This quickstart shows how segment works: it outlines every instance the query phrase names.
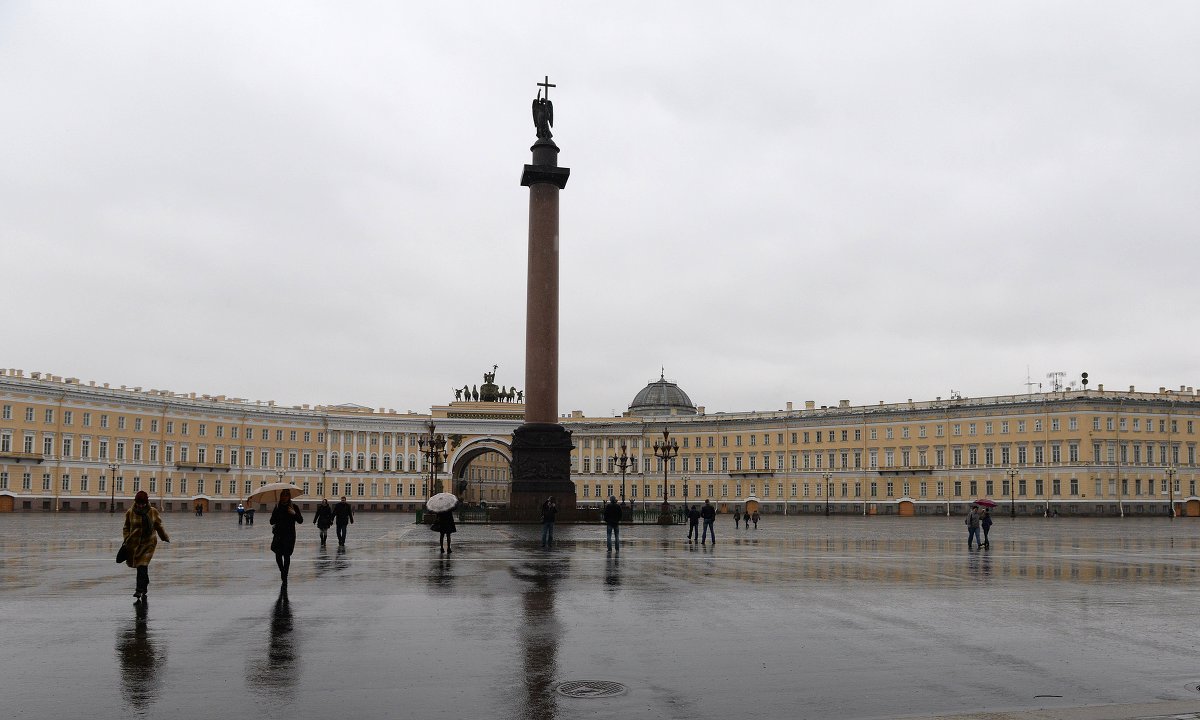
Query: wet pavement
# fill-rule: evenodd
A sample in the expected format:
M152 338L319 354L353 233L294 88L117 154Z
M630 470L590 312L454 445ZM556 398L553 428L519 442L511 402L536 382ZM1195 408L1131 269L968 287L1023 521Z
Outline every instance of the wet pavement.
M685 527L626 526L621 554L607 554L601 526L559 526L554 548L540 549L538 526L459 525L452 555L439 555L435 535L405 514L358 514L345 550L319 548L311 525L301 526L286 599L281 598L266 519L247 527L224 515L165 514L171 545L160 544L151 568L150 601L133 604L134 572L113 562L119 542L120 514L0 515L2 715L20 718L70 717L373 718L872 718L913 716L1044 717L1194 717L1200 709L1197 610L1200 521L1181 519L996 519L990 549L967 551L962 518L766 517L757 530L734 529L730 516L719 517L717 545L689 546ZM614 697L570 698L557 690L569 680L620 684Z

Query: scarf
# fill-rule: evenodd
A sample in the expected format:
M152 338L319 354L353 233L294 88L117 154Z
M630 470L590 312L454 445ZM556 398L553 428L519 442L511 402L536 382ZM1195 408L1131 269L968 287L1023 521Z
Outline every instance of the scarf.
M143 538L148 538L152 536L154 532L154 528L149 516L150 507L147 503L144 510L140 509L135 505L133 509L136 515L140 516L141 520L141 530Z

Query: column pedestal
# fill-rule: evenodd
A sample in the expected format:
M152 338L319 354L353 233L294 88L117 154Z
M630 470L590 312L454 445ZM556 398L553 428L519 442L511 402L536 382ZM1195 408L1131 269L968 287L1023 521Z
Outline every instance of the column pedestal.
M513 434L512 482L509 505L513 519L520 521L539 521L542 505L548 497L555 497L560 519L572 519L576 513L576 499L574 485L570 478L570 453L573 447L570 432L560 425L547 423L527 423L517 427Z

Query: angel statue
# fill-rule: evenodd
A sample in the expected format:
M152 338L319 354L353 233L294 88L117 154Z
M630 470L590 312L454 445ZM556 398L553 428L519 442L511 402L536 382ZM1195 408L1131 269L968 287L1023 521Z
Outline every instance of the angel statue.
M546 97L542 97L542 91L539 89L537 98L533 101L532 108L533 119L536 129L536 136L540 139L547 139L552 138L552 133L550 129L553 125L553 103Z

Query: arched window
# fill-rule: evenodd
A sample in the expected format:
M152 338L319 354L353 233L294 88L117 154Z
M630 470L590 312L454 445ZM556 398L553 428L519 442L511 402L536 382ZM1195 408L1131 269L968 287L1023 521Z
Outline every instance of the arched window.
M332 453L329 458L329 464L331 470L337 470L339 467L339 457L336 453Z
M370 470L375 471L379 469L379 465L378 456L376 453L372 453L370 457Z
M353 469L353 462L351 453L347 452L343 454L343 468L347 470Z
M357 456L357 463L356 468L359 470L365 470L366 457L364 453L360 452Z
M415 471L416 467L416 458L415 454L410 454L408 457L408 471L411 472Z
M391 471L391 456L386 454L383 457L383 464L382 469L385 471ZM385 484L385 495L386 493L386 486Z

